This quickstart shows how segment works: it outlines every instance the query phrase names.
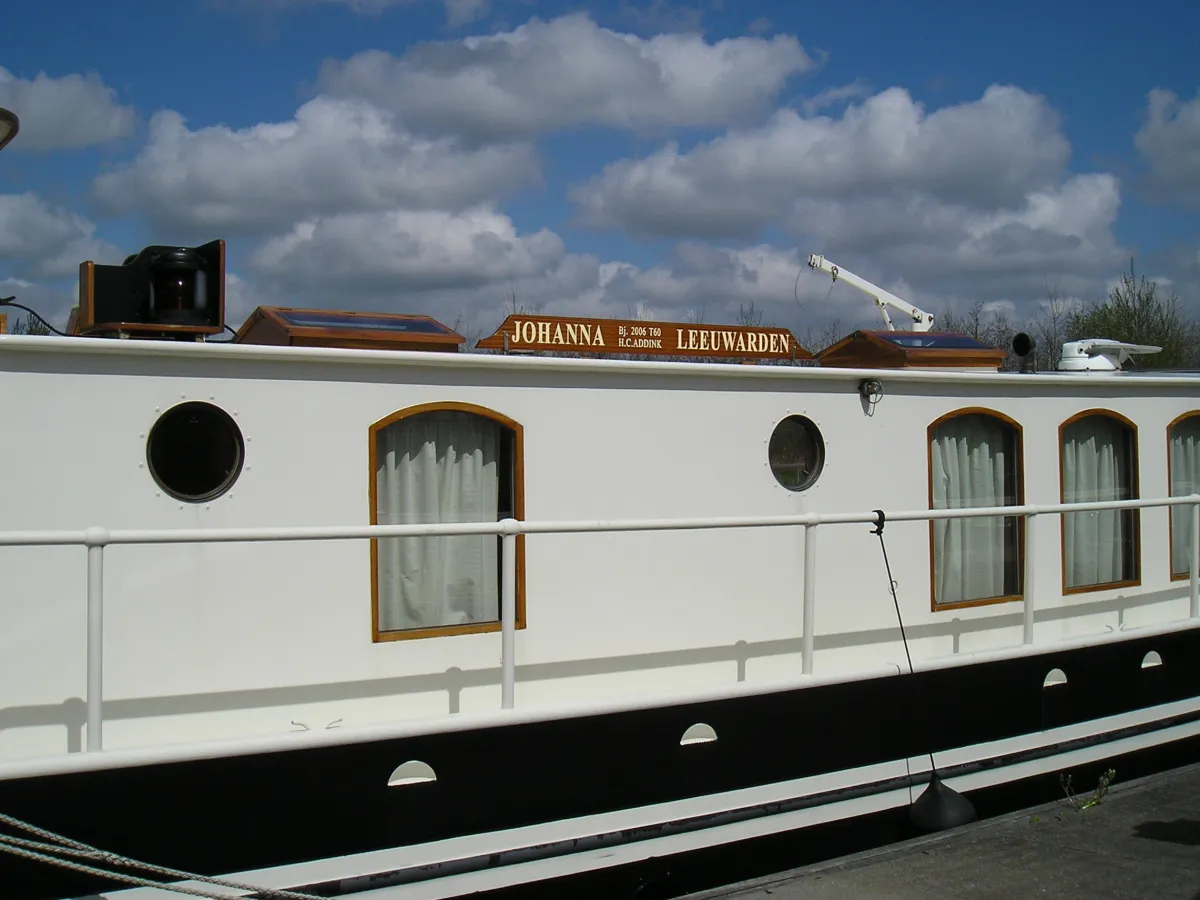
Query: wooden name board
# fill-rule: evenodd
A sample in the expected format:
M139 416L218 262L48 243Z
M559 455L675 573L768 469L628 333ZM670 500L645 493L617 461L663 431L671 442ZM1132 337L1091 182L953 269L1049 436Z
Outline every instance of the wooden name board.
M811 354L800 347L789 329L748 326L709 325L633 320L590 319L565 317L510 315L494 334L477 341L477 348L513 351L571 351L591 353L742 358L749 359L812 359Z

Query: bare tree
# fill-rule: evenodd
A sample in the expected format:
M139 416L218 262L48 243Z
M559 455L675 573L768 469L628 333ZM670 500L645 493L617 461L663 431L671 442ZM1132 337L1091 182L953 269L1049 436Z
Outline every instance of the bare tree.
M483 331L475 324L474 319L468 319L463 311L459 310L456 314L452 330L462 335L465 339L461 352L484 352L477 349L475 345L483 336Z
M808 326L802 336L797 336L797 344L810 353L815 354L833 344L845 336L844 329L839 318L834 318L818 331L814 331L812 325Z
M1162 347L1160 354L1139 358L1139 363L1149 368L1200 367L1200 323L1184 314L1176 295L1164 296L1159 293L1157 283L1138 276L1132 258L1129 270L1103 301L1084 306L1062 295L1057 283L1046 286L1046 298L1033 316L1018 328L1002 313L985 314L983 302L976 302L965 314L947 310L938 316L939 329L964 333L992 346L1008 348L1018 329L1027 333L1036 341L1035 364L1040 371L1057 369L1063 342L1088 338L1106 338ZM1014 368L1017 362L1011 355L1004 365L1006 369Z
M514 280L510 279L510 292L505 304L507 315L528 314L532 314L535 310L517 297L518 295Z
M977 340L983 340L983 334L985 329L984 318L984 302L980 300L975 302L966 313L960 314L951 309L946 310L936 316L937 330L965 334Z
M1056 368L1066 332L1066 323L1070 307L1070 303L1060 296L1056 286L1048 289L1049 298L1032 318L1022 323L1013 323L1005 312L996 310L987 313L984 301L976 301L964 314L948 309L937 315L938 330L965 334L989 346L1009 350L1016 334L1023 331L1033 338L1036 345L1034 361L1037 369ZM1015 370L1019 365L1019 359L1011 354L1001 365L1001 370Z
M757 308L753 300L751 300L748 307L739 303L739 312L737 318L737 324L750 327L763 327L763 309Z
M1047 299L1025 330L1036 340L1035 363L1037 368L1045 370L1053 370L1057 368L1061 355L1062 345L1067 339L1067 324L1071 314L1071 303L1067 298L1063 297L1057 284L1047 287Z
M1102 303L1071 312L1065 325L1070 340L1098 337L1162 347L1161 353L1138 358L1138 364L1147 368L1174 368L1198 365L1196 342L1198 331L1197 322L1188 319L1181 310L1178 295L1163 296L1159 294L1157 282L1137 277L1133 258L1128 272L1122 275L1121 283L1113 288Z
M50 335L53 331L39 318L28 314L18 319L12 324L11 331L12 334L34 335Z

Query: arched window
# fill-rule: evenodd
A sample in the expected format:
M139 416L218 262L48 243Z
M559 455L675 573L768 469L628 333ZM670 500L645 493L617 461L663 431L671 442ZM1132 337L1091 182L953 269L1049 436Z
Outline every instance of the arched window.
M1019 424L1003 415L987 409L967 408L947 414L929 425L929 500L931 509L1010 506L1023 504L1022 432ZM933 520L930 524L933 609L940 609L1021 599L1022 593L1024 523L1020 516Z
M370 499L372 524L411 524L496 521L503 518L523 518L523 438L521 425L484 407L461 403L435 403L407 408L370 426ZM499 630L502 569L501 538L497 535L384 538L371 540L374 639L381 641ZM523 536L517 536L517 626L524 627Z
M1168 475L1170 496L1184 496L1200 492L1200 411L1193 411L1179 417L1168 426ZM1192 544L1195 538L1192 534L1192 511L1190 506L1172 507L1170 519L1171 575L1173 579L1190 578Z
M1069 419L1060 426L1061 503L1078 503L1135 499L1139 496L1136 426L1128 419L1108 410L1087 410ZM1063 591L1069 593L1135 585L1140 582L1139 537L1139 510L1121 509L1062 514Z

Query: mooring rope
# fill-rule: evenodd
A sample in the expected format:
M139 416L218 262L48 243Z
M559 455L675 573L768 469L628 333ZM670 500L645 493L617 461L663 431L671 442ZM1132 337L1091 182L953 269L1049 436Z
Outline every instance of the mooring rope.
M155 874L184 881L191 881L248 892L250 896L283 900L327 900L316 895L277 889L265 888L151 864L110 852L73 840L7 815L0 813L0 823L44 839L37 841L0 833L0 852L87 874L131 884L216 900L229 900L230 895L156 881L135 875L103 869L54 855L61 854Z

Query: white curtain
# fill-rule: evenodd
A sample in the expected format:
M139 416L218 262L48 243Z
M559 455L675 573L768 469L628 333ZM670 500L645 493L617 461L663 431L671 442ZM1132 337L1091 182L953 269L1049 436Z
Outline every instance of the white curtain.
M496 521L499 516L499 472L502 425L483 417L459 411L436 411L402 418L377 434L377 523L382 524L407 524ZM499 620L498 536L474 536L390 538L378 539L379 628L384 631L423 628Z
M1171 480L1170 491L1172 496L1181 496L1200 492L1200 453L1197 448L1200 443L1200 416L1194 416L1180 422L1171 431L1169 448ZM1171 570L1173 575L1190 574L1192 546L1192 510L1190 506L1172 507L1172 531Z
M1007 423L987 415L967 414L945 421L935 429L931 443L933 509L1016 505L1016 442L1014 430ZM985 599L1017 593L1019 577L1015 520L1007 517L934 520L933 570L935 601L939 604Z
M1106 415L1093 415L1074 422L1064 430L1062 451L1063 499L1064 503L1122 500L1134 498L1130 432L1122 423ZM1134 578L1133 541L1134 510L1102 510L1067 514L1063 515L1066 587L1107 584Z

